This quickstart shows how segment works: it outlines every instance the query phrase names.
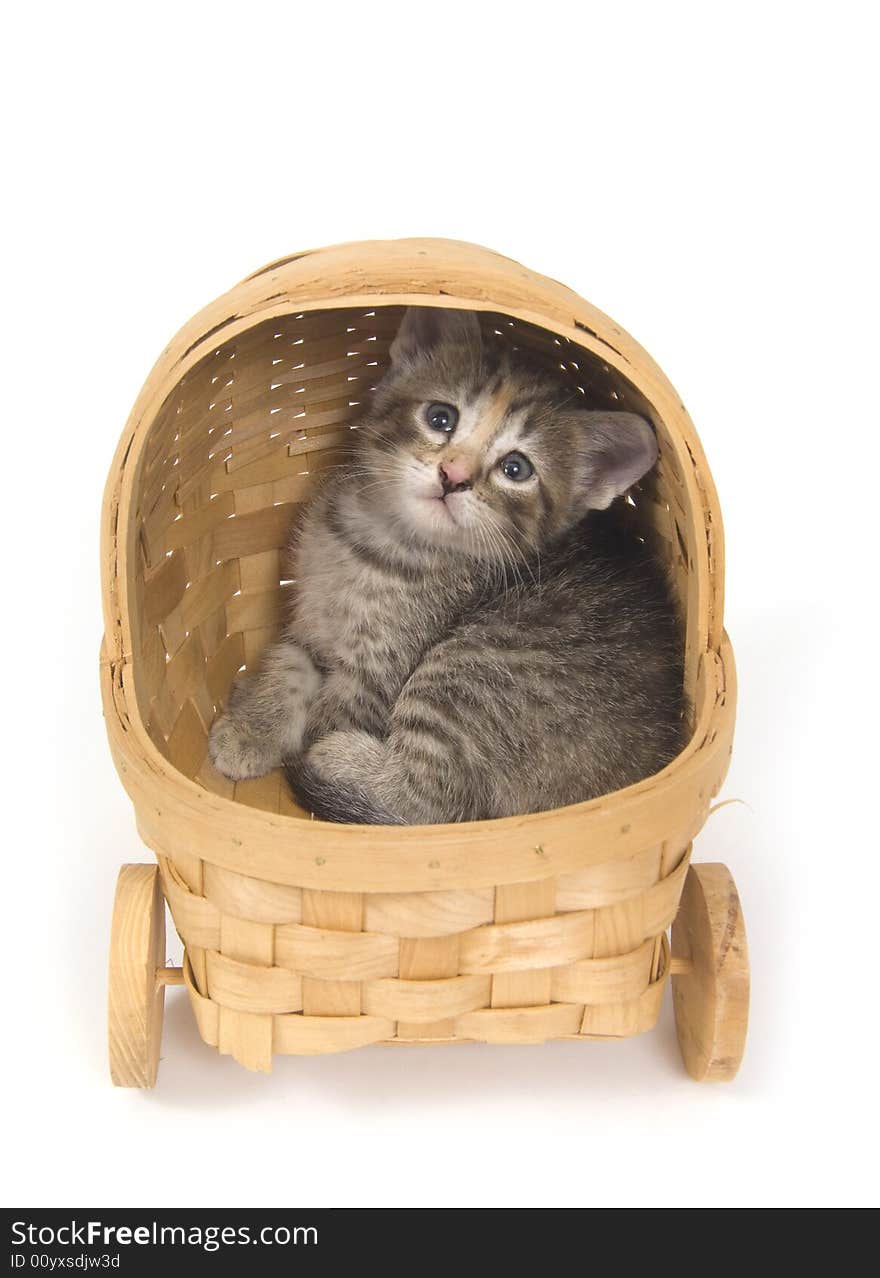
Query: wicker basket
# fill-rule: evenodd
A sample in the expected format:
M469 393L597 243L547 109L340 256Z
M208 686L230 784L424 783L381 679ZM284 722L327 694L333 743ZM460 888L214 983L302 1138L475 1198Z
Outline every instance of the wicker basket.
M620 1038L652 1027L671 972L684 1062L695 1077L731 1077L742 1058L748 994L745 940L735 889L723 866L689 867L690 847L729 766L735 707L734 660L722 626L722 533L716 495L698 438L681 402L658 368L627 334L569 290L489 251L453 241L411 240L347 245L288 257L252 275L193 319L165 350L140 394L113 461L103 511L102 567L105 632L101 662L105 715L113 758L158 866L126 866L120 876L111 942L110 1041L112 1075L117 1084L149 1086L156 1078L165 983L185 983L203 1039L252 1069L270 1070L273 1053L324 1053L378 1043L465 1041L532 1043L554 1038ZM252 666L274 634L288 590L282 547L314 473L343 456L362 405L383 369L404 305L421 303L478 310L485 327L538 354L581 390L587 404L626 406L651 417L661 443L658 467L621 505L668 567L686 629L686 688L694 711L690 743L664 771L625 790L563 809L501 820L428 827L339 826L312 820L292 800L279 774L235 784L213 772L207 757L207 732L239 669ZM182 971L164 967L164 894L186 949ZM671 949L666 937L684 895Z

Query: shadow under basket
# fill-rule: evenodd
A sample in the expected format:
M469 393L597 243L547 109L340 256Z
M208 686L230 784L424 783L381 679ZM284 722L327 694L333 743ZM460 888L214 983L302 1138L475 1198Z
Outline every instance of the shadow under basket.
M734 659L722 626L723 534L715 490L697 435L677 395L651 359L625 332L569 290L485 249L440 239L352 244L295 255L258 271L200 313L166 348L137 400L112 465L102 513L102 568L105 633L100 660L105 716L114 763L135 806L139 832L159 864L122 867L114 910L110 973L110 1072L118 1085L151 1086L157 1072L165 984L185 983L202 1038L251 1069L270 1070L273 1055L333 1052L376 1043L537 1043L552 1039L618 1039L653 1027L670 975L683 1060L695 1078L732 1078L743 1054L748 1004L748 954L735 886L723 865L690 865L691 844L728 769L735 713ZM343 461L406 305L475 309L486 331L545 360L592 407L628 407L651 418L661 454L654 471L618 505L669 571L683 622L686 690L693 713L689 744L664 771L623 790L563 809L492 821L425 827L343 826L312 820L290 797L279 774L235 784L216 774L207 758L207 732L238 671L254 666L277 630L291 582L282 552L293 520L319 470ZM182 970L164 966L164 896L186 949Z

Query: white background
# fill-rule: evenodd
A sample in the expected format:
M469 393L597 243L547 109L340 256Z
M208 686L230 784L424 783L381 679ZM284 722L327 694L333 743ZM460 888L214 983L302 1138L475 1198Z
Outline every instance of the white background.
M876 69L867 3L610 4L264 4L39 5L7 15L3 103L2 363L3 799L3 1205L827 1206L876 1204L877 1082L877 335ZM612 315L649 349L679 389L699 429L720 491L729 548L727 622L738 660L741 694L735 757L724 795L746 801L717 812L698 841L697 858L728 862L744 900L755 981L746 1064L733 1085L698 1087L682 1072L668 1006L657 1032L619 1045L370 1049L339 1057L279 1060L272 1077L253 1076L201 1044L182 990L169 991L160 1082L152 1095L113 1090L104 1061L105 966L113 885L119 863L148 859L106 749L96 680L100 617L97 539L102 484L129 409L156 355L188 317L246 273L281 254L334 241L418 234L483 242L573 287Z

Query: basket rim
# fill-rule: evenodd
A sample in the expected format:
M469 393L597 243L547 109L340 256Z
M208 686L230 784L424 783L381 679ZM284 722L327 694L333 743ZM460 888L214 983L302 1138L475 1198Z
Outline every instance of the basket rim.
M736 679L732 648L726 634L720 653L706 656L696 732L685 750L662 771L635 784L585 802L536 813L467 823L396 827L334 824L255 809L206 790L176 770L146 738L151 750L144 750L136 723L129 718L125 678L131 669L111 661L102 648L101 683L110 748L124 787L134 803L140 837L157 854L173 859L182 851L250 878L320 890L365 892L436 891L485 888L502 883L536 882L677 840L685 847L701 828L727 771L732 747L736 700Z
M723 550L720 512L712 478L695 430L677 394L648 354L609 318L567 288L491 251L456 241L419 239L359 242L298 254L260 269L198 313L167 346L148 377L131 412L111 466L103 499L101 560L105 634L101 657L103 698L111 747L122 781L136 805L142 837L153 849L172 856L169 829L187 827L203 858L255 877L334 890L400 890L405 879L416 891L498 883L497 858L487 854L493 844L515 842L507 882L537 880L610 857L642 850L652 820L657 843L692 822L693 811L704 811L727 771L736 694L732 650L722 630ZM141 457L156 413L182 376L219 344L280 315L363 306L370 308L417 304L489 311L533 324L591 351L633 383L658 415L674 444L695 519L702 516L705 539L699 537L694 565L696 625L689 624L689 655L702 696L695 706L695 730L683 751L662 771L614 794L547 812L455 825L389 827L340 825L260 811L207 791L175 769L149 738L131 686L132 656L127 590L127 531ZM492 295L491 288L525 290L525 305ZM372 861L381 847L383 855L372 869L357 862L368 844ZM665 804L679 813L678 825L659 820ZM685 792L692 798L690 820L680 801ZM620 827L608 851L613 824ZM229 836L230 826L246 837Z

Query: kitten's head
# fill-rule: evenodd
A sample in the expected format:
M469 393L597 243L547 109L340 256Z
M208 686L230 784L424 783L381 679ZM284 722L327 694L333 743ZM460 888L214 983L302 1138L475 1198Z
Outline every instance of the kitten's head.
M593 509L604 509L649 470L657 458L657 444L650 424L632 413L583 410L579 395L518 354L485 345L475 313L427 307L409 307L391 349L391 365L360 428L360 459L371 480L362 490L376 517L388 522L410 542L440 546L489 559L504 558L513 545L521 554L545 549Z

